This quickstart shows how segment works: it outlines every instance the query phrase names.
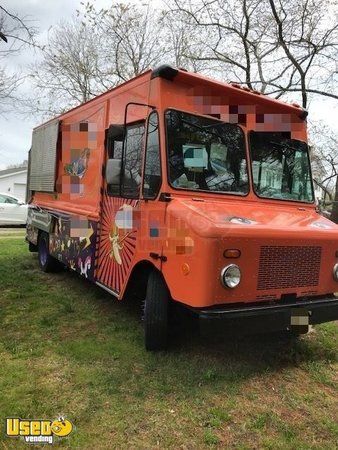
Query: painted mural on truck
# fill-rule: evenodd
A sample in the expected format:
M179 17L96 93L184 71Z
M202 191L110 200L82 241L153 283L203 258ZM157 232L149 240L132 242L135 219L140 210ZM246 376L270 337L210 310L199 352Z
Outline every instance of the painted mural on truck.
M78 272L86 278L94 280L94 264L97 229L97 222L89 220L85 217L73 215L69 216L63 214L58 216L54 214L53 223L53 228L49 238L50 254L55 257L73 270Z
M137 230L139 227L139 212L137 207L138 201L112 197L105 194L103 201L100 236L96 256L97 265L96 274L96 280L108 287L116 292L120 292L127 278L136 250L136 242Z

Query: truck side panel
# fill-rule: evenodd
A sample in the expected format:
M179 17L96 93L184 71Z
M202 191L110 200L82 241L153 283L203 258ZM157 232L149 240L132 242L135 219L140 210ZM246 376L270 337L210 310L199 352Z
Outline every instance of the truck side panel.
M122 296L130 275L132 268L138 261L136 254L137 221L133 221L131 229L116 230L116 215L127 206L135 207L140 200L126 199L108 195L104 179L105 162L108 156L105 147L105 133L110 124L123 124L126 105L131 102L148 103L149 93L149 74L141 77L65 114L60 117L60 132L58 142L58 153L55 193L34 192L31 203L27 233L28 240L36 245L39 231L46 231L49 235L49 250L51 255L72 269L94 282L99 282ZM134 105L128 107L127 123L146 119L150 108Z

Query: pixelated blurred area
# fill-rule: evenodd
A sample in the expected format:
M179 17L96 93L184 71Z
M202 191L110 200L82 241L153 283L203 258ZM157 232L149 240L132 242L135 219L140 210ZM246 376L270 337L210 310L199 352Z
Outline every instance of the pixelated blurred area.
M190 231L187 227L186 223L182 220L177 220L175 226L176 227L169 227L167 231L166 250L177 255L187 255L193 253L194 245L194 241L190 235Z
M257 93L252 96L252 103L250 103L250 99L244 89L237 89L230 92L224 88L220 89L215 85L213 87L202 85L196 85L191 87L181 95L176 93L171 102L181 104L183 100L186 104L184 109L194 111L199 114L212 116L216 118L229 123L238 124L251 130L258 131L291 132L291 139L304 139L304 120L300 117L301 109L298 114L292 114L287 111L288 106L285 106L285 112L281 113L279 104L279 112L276 114L276 106L263 101L263 96Z
M72 200L75 198L82 197L88 193L88 189L93 188L93 183L86 182L86 175L89 164L95 164L95 158L94 156L102 137L102 132L98 132L98 126L100 126L100 117L101 111L97 118L92 117L92 121L82 121L70 124L64 123L61 124L62 132L62 140L60 146L61 161L59 167L59 174L56 185L58 193L63 194L64 200Z

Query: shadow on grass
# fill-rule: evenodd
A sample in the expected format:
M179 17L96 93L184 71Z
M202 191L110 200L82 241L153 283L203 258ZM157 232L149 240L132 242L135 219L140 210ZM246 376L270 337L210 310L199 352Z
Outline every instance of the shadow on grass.
M120 302L100 288L72 273L65 272L63 276L77 279L78 283L85 285L84 289L91 289L95 294L91 299L98 315L102 314L106 317L110 317L116 325L116 318L123 318L123 324L129 323L125 330L127 333L130 328L136 330L137 337L133 344L137 346L136 352L143 352L158 363L161 359L163 364L167 360L177 359L178 365L185 361L193 360L203 368L205 377L210 379L217 378L216 371L227 367L229 378L246 378L269 371L278 371L284 368L310 363L331 362L336 359L336 351L334 339L325 339L325 333L334 335L334 329L325 332L314 330L307 335L295 337L279 334L267 334L245 335L238 329L235 334L223 333L215 335L211 331L201 334L196 319L192 318L180 310L174 309L169 329L169 347L166 352L146 353L143 347L143 340L142 305L134 300ZM120 337L123 339L123 330ZM187 370L191 367L187 364Z
M131 300L120 302L102 289L69 270L54 274L44 274L38 270L36 254L32 258L7 260L4 269L10 271L13 264L17 263L18 273L25 272L25 282L24 289L20 286L7 293L8 307L12 311L13 302L17 302L18 308L25 308L22 312L23 317L29 311L35 318L33 322L23 326L18 323L17 330L14 323L10 325L12 339L16 338L20 349L31 346L30 340L37 337L41 343L39 352L48 351L51 340L55 352L84 368L95 367L104 378L107 389L118 390L121 385L121 378L129 377L131 384L134 376L138 378L136 385L142 385L142 393L151 392L153 387L156 392L169 393L174 384L176 393L197 392L201 386L226 386L236 392L244 382L257 375L262 376L268 373L277 373L289 368L300 367L308 371L308 367L323 367L336 359L335 325L325 325L317 328L314 332L296 339L283 339L270 334L244 336L238 329L234 334L200 334L196 321L176 311L170 327L170 344L167 352L150 353L145 351L143 341L142 304ZM147 376L141 381L141 374ZM19 319L14 310L15 320ZM8 278L7 286L11 285Z

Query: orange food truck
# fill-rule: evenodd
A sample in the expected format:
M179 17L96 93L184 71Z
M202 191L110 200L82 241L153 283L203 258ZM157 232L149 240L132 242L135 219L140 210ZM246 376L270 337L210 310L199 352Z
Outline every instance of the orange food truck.
M204 324L224 330L234 326L245 331L267 332L281 330L292 333L306 332L309 325L338 319L338 299L334 294L338 289L338 226L320 215L316 210L307 141L306 120L307 112L297 105L284 103L235 84L227 84L165 65L144 73L34 129L29 161L28 195L30 204L26 237L30 251L37 251L41 269L47 272L66 266L84 276L122 301L133 290L144 303L145 346L149 350L164 349L167 344L169 307L171 303L183 305Z

